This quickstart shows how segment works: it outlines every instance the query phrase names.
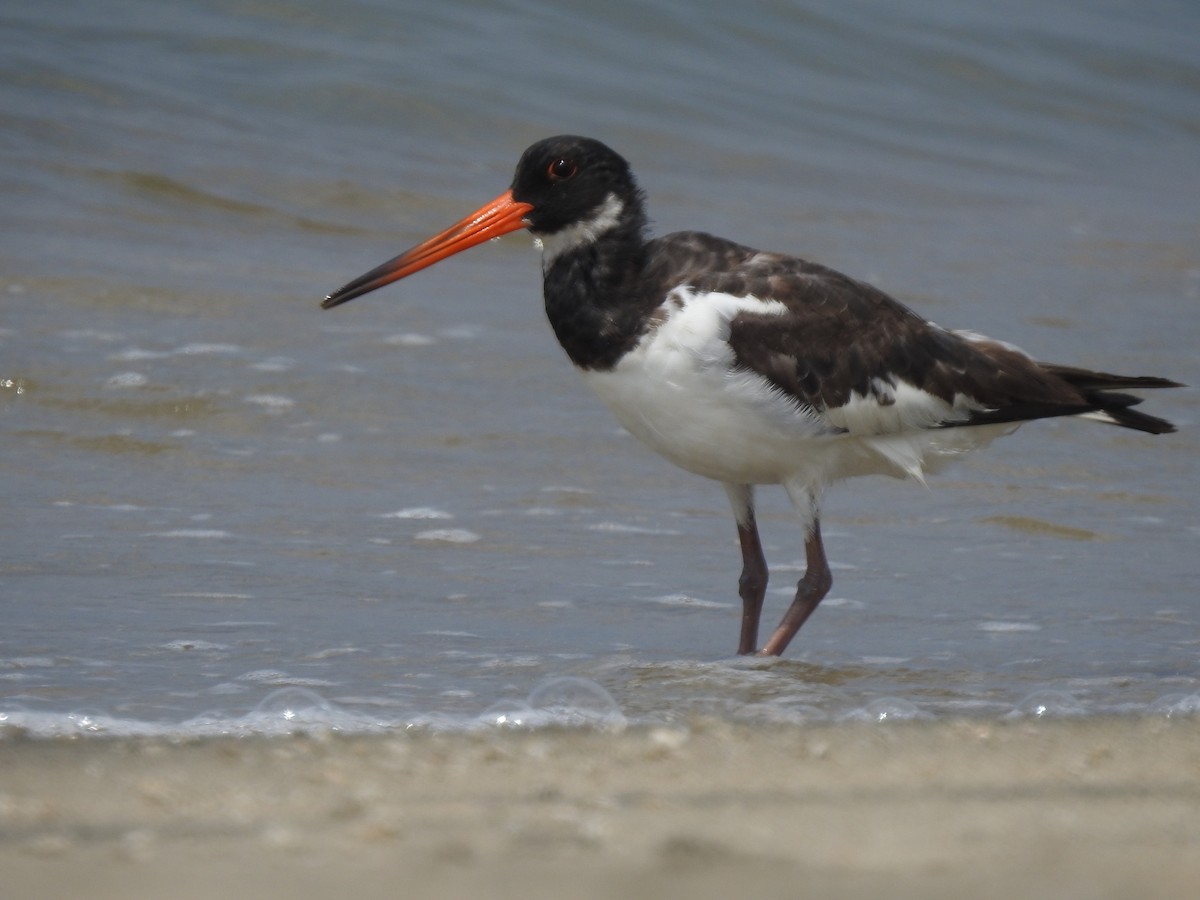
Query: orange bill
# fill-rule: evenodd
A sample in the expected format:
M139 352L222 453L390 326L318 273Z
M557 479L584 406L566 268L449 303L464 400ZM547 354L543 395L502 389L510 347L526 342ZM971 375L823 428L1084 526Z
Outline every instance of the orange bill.
M531 204L514 201L511 191L506 191L497 198L450 227L348 283L325 298L321 307L328 309L368 293L478 244L525 227L523 219L533 208Z

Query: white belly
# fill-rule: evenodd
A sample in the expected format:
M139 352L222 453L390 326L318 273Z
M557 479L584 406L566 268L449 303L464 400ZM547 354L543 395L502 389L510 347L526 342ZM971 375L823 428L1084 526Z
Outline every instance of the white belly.
M707 477L731 483L775 483L783 481L791 470L803 465L803 448L823 430L780 395L770 397L754 375L729 375L688 365L688 359L634 351L611 372L584 372L585 379L630 433L682 468Z

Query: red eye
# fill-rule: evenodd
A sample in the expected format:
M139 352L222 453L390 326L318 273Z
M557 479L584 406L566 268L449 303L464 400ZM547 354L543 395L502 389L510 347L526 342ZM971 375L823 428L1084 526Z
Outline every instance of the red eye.
M550 163L547 170L547 175L551 181L555 181L568 179L575 175L577 171L577 166L573 161L564 158L560 158Z

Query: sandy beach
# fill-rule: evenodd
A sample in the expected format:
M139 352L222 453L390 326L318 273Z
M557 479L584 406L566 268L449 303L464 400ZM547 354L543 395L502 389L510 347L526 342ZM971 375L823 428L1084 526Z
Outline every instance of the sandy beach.
M827 726L751 729L711 721L613 734L566 731L194 740L5 740L0 746L0 861L5 897L218 897L319 898L350 891L354 897L655 897L794 896L1183 898L1200 885L1200 721L1161 718Z

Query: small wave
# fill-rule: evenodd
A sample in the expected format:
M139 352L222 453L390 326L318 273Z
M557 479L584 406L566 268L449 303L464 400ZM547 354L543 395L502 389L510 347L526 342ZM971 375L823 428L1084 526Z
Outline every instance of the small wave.
M730 608L732 604L721 602L700 599L685 594L676 593L650 598L651 602L666 606L675 606L710 609L725 609Z
M537 682L526 696L498 699L475 714L432 711L395 712L395 704L376 697L334 700L325 695L333 685L317 680L298 679L276 670L256 670L206 692L221 697L247 696L265 686L282 685L244 706L244 713L210 710L182 721L159 722L116 716L96 708L57 713L31 709L12 703L0 710L0 744L6 739L79 737L184 739L216 737L342 734L348 735L579 728L616 734L634 724L655 728L678 722L671 711L631 716L605 687L589 678L557 675ZM866 702L843 697L831 705L822 692L788 678L793 691L743 704L723 715L713 704L695 704L695 714L757 725L874 724L920 723L941 720L952 714L941 708L936 713L904 697L880 696ZM1088 707L1068 692L1048 689L1025 696L1000 719L1050 719L1101 714L1112 710ZM673 672L685 681L710 685L718 681L728 690L731 681L760 688L770 682L772 669L740 669L725 663L649 666L662 678ZM1169 694L1123 713L1157 718L1200 718L1200 694ZM997 710L967 705L957 715L992 717ZM35 657L23 664L39 665Z
M986 621L977 624L977 630L992 633L1021 633L1036 632L1041 630L1041 626L1033 623L1025 622Z
M1018 702L1006 718L1052 718L1080 716L1086 714L1087 709L1076 697L1066 691L1054 690L1040 690L1030 694Z
M478 542L482 537L474 532L464 529L434 529L421 532L415 535L415 540L460 544L466 544Z
M872 722L885 723L908 722L934 719L931 714L923 710L914 703L906 699L897 697L884 697L872 701L864 706L849 710L837 717L837 721L846 722Z
M232 537L231 533L218 529L176 529L168 531L145 533L144 537L173 538L202 539L206 540L225 539Z
M408 507L393 512L380 514L379 518L390 519L448 520L453 518L452 514L443 510L432 507Z
M125 372L109 377L105 383L105 387L111 389L125 389L143 387L149 383L149 379L146 375L136 372Z
M271 394L253 394L243 398L244 402L258 406L271 414L278 414L295 407L295 400L287 396Z
M628 721L617 703L604 687L583 677L565 676L541 680L525 698L499 701L478 715L418 713L398 718L388 718L342 706L311 688L293 685L270 692L249 712L235 716L213 710L174 725L118 717L99 711L77 711L64 714L28 710L18 706L0 712L0 738L18 736L49 738L71 736L124 737L168 737L179 738L262 735L269 736L308 733L369 734L418 730L467 731L486 729L573 727L593 728L611 732L624 729ZM285 674L271 670L243 674L240 679L268 683Z
M621 534L650 535L678 535L682 533L676 530L632 525L615 522L601 522L586 526L588 530L602 532Z

